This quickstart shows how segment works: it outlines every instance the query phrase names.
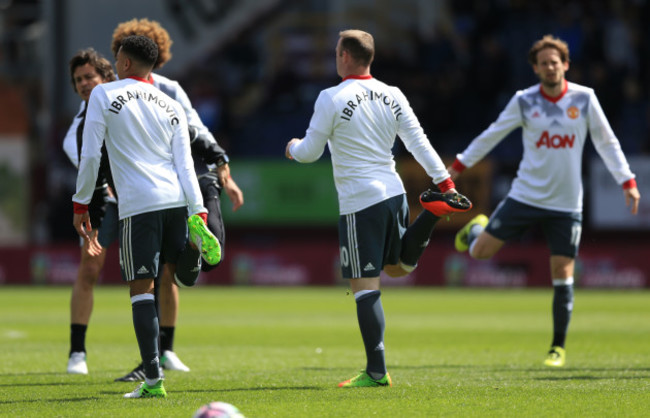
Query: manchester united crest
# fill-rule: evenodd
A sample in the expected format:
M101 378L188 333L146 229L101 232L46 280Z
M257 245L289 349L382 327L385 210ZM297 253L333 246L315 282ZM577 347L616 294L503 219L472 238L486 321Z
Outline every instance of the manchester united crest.
M579 109L575 106L572 106L567 109L567 116L572 119L575 119L579 117L580 113Z

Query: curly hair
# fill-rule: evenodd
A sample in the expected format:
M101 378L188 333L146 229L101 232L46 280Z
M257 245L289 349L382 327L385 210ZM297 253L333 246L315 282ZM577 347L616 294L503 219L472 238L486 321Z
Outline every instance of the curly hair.
M534 43L529 51L528 56L528 62L532 65L537 65L537 54L542 50L548 48L552 48L557 50L563 63L569 62L569 48L567 43L559 38L554 37L551 35L546 35L541 39Z
M141 63L149 69L153 68L153 67L157 61L158 55L157 45L153 40L145 36L135 35L137 36L129 36L123 39L121 43L121 49L122 53Z
M71 59L69 62L70 78L74 90L76 93L76 87L74 77L74 72L77 67L84 66L85 64L89 64L93 67L104 82L108 82L117 80L110 62L96 51L92 48L87 48L78 51Z
M171 59L172 55L170 49L173 42L170 37L168 32L156 21L152 21L145 18L139 19L134 19L118 24L113 34L111 49L115 57L121 45L122 40L129 36L138 35L145 36L153 40L158 45L158 58L154 66L154 69L160 68Z

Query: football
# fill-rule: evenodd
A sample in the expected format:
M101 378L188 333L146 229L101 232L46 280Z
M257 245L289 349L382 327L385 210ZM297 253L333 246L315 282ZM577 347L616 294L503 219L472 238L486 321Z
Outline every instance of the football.
M228 403L224 402L211 402L202 406L197 410L193 416L195 418L245 418L238 408Z

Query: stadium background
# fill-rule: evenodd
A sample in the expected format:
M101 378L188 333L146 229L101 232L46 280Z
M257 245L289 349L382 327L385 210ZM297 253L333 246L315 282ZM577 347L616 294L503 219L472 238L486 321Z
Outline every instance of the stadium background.
M125 20L144 17L160 21L173 37L173 58L160 73L179 80L204 121L230 154L233 176L245 193L245 206L232 214L226 197L223 204L228 229L225 265L201 278L203 283L266 285L336 284L339 280L336 222L337 206L328 158L315 165L300 165L282 159L287 139L304 135L318 91L337 83L333 52L339 29L366 29L375 35L377 54L372 69L373 76L403 89L437 151L448 161L495 118L514 92L536 82L525 56L532 42L548 32L561 37L570 44L572 63L567 78L594 88L638 179L642 197L639 217L627 216L621 193L589 143L584 157L585 219L577 275L578 285L588 287L644 287L650 285L649 249L650 210L645 202L650 194L650 4L645 0L554 1L384 0L330 1L242 0L152 0L148 1L106 0L0 0L0 283L69 284L74 281L79 255L76 236L71 224L71 197L74 191L75 171L61 150L62 138L80 103L70 86L67 63L77 49L92 46L110 58L109 41L116 24ZM519 242L511 244L490 262L477 262L453 252L453 233L474 214L455 217L439 226L416 271L405 279L384 279L384 285L549 286L547 252L539 231L533 230ZM458 187L476 203L476 210L489 213L508 190L522 151L517 130L481 164L463 175ZM411 198L413 216L419 211L415 198L429 182L403 147L395 147L396 158ZM116 248L111 249L100 283L120 283Z

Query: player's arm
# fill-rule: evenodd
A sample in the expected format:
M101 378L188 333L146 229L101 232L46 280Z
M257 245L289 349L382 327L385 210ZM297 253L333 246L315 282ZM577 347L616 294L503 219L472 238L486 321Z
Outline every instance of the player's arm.
M595 94L591 91L588 115L588 123L590 135L595 147L605 164L617 183L622 187L626 204L630 209L631 213L636 215L638 212L638 207L640 199L640 193L637 187L636 179L630 168L619 142L612 129L603 111Z
M172 89L168 92L181 105L185 113L190 131L190 138L191 150L193 154L202 158L207 165L214 164L218 166L228 162L228 158L224 149L218 143L210 131L203 123L198 113L193 107L189 97L180 84L176 82L167 85L167 90Z
M72 199L74 207L73 223L79 235L86 239L90 239L88 233L92 228L88 211L88 207L95 189L101 158L101 150L107 131L101 99L105 97L103 90L95 88L90 96L84 129L79 169L77 177L76 192Z
M229 178L227 182L223 183L223 188L225 192L229 198L232 204L232 210L236 211L244 204L244 200L243 193L239 187L233 179Z
M285 148L285 156L290 159L294 159L299 162L304 163L309 163L318 160L322 155L328 140L333 133L334 119L333 105L331 100L325 92L321 92L315 103L315 108L304 139L294 138L290 140Z
M180 84L176 82L172 82L168 87L173 98L179 102L185 112L189 128L190 143L192 155L202 159L205 164L216 167L217 176L220 182L233 202L233 206L237 206L237 208L243 204L243 195L236 184L230 186L228 183L232 182L229 164L229 158L225 151L218 143L208 128L204 125L199 116L197 111L194 109L188 96Z
M173 134L171 140L171 149L175 168L186 198L189 208L190 215L208 212L204 205L202 196L196 174L190 148L188 127L186 117L179 105L175 107L179 121L172 126Z
M451 176L452 180L456 180L461 173L467 168L471 167L481 160L513 130L523 125L519 103L519 93L516 93L511 99L499 116L495 122L494 122L471 142L469 146L461 153L457 155L455 161L447 169Z
M398 119L397 134L407 149L414 157L432 179L433 183L437 185L443 193L448 191L455 192L455 186L438 153L435 151L421 126L408 101L401 91L395 88L393 91L394 98L399 102L401 109L401 114Z

